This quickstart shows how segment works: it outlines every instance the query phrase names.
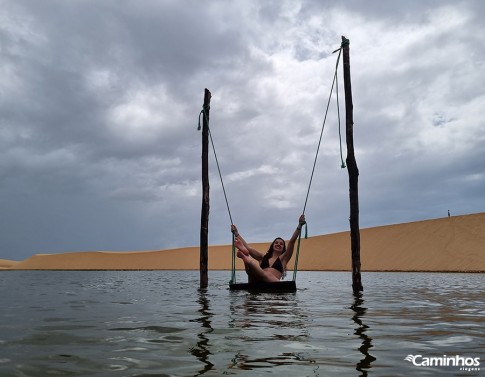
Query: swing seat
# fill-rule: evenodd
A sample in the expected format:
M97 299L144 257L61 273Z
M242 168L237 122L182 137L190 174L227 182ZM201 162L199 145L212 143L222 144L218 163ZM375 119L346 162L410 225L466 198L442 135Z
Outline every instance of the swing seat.
M283 292L283 293L290 292L296 292L296 281L280 281L278 282L263 282L241 283L234 283L230 282L229 285L230 290L244 290L255 293L266 292L272 292L276 293Z

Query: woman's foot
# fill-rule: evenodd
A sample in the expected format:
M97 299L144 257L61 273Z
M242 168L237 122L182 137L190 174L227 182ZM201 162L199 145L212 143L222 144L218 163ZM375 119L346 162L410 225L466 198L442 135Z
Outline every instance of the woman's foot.
M250 264L251 262L251 260L249 252L240 239L236 238L234 243L237 249L238 249L237 254L236 252L237 257L241 258L246 265Z
M237 256L237 257L241 258L246 265L251 263L251 258L247 255L242 252L243 251L238 250L236 254Z
M242 241L238 238L236 238L234 243L237 249L242 253L247 256L249 256L250 255L248 250L247 249L244 245Z

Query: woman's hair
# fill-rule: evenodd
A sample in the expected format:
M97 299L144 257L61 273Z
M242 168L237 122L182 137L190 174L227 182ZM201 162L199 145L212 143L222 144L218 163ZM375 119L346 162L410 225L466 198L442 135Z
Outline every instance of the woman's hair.
M286 252L286 242L280 237L276 237L270 246L265 256L268 256L268 258L271 258L273 254L273 249L275 241L279 240L283 241L284 245L282 254Z

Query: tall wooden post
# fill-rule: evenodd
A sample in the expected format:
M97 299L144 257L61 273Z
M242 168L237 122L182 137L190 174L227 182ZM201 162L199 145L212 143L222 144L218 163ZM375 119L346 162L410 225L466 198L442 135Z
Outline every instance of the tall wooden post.
M349 176L350 217L351 248L352 262L352 285L354 292L363 291L361 276L360 247L359 212L358 189L358 177L359 173L354 153L353 132L353 107L351 85L350 67L349 46L349 40L342 36L343 66L346 112L346 132L347 154L346 162Z
M206 288L208 285L208 234L209 212L209 167L208 163L209 141L209 117L211 93L206 88L204 93L203 114L202 139L202 199L201 218L200 241L200 288Z

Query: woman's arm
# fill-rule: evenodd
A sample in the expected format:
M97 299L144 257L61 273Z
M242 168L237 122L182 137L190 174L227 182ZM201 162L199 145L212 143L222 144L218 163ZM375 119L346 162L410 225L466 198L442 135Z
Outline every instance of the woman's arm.
M231 231L234 235L240 239L253 258L259 261L261 261L263 257L263 254L249 245L244 239L238 231L236 226L235 225L231 225Z
M295 243L295 242L298 238L300 234L302 226L306 223L305 218L306 217L302 214L299 219L299 223L288 242L286 251L280 258L284 263L288 263L291 258L293 254Z

